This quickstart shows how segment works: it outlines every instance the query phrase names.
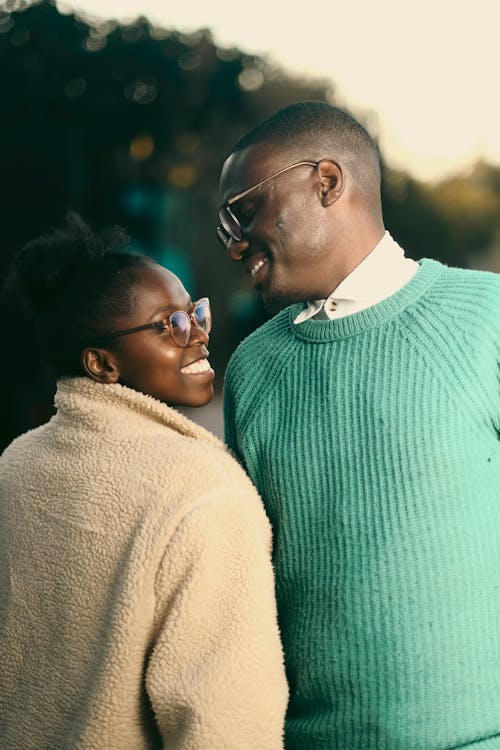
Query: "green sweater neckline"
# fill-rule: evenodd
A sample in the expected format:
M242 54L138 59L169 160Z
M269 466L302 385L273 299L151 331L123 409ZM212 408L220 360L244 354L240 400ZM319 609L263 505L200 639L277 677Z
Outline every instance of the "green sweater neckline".
M432 259L424 258L418 262L420 267L414 277L397 292L382 301L359 312L336 320L323 320L309 319L299 324L293 322L296 317L304 308L304 303L295 304L290 307L288 317L290 327L297 338L309 341L326 342L351 337L376 327L399 314L411 304L415 302L440 275L446 267L439 262Z

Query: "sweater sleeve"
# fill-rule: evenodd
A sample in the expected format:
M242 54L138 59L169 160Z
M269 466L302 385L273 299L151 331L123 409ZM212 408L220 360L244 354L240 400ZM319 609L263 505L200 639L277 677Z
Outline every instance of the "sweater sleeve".
M227 487L204 498L179 526L164 556L157 578L157 633L147 669L146 686L166 747L182 750L276 750L283 747L282 737L287 699L287 689L277 623L273 576L270 555L270 531L267 519L257 497L243 492L239 498L234 488Z
M224 407L224 435L226 444L236 457L241 464L242 462L242 457L238 446L236 428L236 419L234 395L231 380L231 372L229 367L225 376L223 397Z

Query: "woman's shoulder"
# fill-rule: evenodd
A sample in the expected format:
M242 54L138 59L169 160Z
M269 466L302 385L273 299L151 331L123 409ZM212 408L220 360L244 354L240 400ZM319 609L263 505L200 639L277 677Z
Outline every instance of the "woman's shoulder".
M185 488L190 487L193 493L198 492L205 493L221 487L233 486L235 492L257 494L246 473L224 444L213 436L213 441L189 435L174 434L165 435L165 439L154 446L157 464L158 478L162 481L177 479Z
M243 525L268 540L270 528L261 498L248 476L236 460L223 445L170 431L144 452L145 444L137 451L133 462L120 478L122 485L126 485L141 507L141 513L148 515L161 538L168 536L181 524L187 523L186 529L198 524L200 518L210 518L211 522L224 524L226 519L235 515L239 516Z

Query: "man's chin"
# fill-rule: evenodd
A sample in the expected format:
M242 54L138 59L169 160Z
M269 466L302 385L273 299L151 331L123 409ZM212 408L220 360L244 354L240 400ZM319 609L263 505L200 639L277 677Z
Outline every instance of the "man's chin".
M282 292L274 292L270 291L262 295L263 302L266 310L270 315L274 315L290 305L295 301L290 295Z

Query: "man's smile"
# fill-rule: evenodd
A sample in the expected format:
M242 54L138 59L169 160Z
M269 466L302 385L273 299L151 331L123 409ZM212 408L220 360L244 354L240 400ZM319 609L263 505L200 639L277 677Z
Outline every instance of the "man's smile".
M245 267L247 272L250 275L255 286L263 281L268 272L268 266L271 256L261 251L253 254L245 261Z
M256 261L252 266L250 270L250 275L253 277L251 278L255 277L258 272L265 264L269 262L269 260L266 256L266 258L262 258Z

